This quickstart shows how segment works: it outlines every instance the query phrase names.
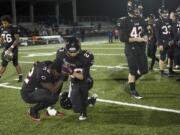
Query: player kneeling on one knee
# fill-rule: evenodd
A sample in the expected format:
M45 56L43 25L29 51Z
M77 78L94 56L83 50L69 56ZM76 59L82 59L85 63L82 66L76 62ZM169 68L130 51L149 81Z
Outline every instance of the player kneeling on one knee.
M70 100L72 104L72 108L74 111L75 112L80 114L79 119L80 120L85 120L87 116L88 94L88 92L92 86L93 83L92 78L90 74L90 68L93 64L94 58L93 54L90 52L85 50L81 50L81 46L79 41L78 39L74 37L71 37L67 39L67 40L65 48L60 48L57 52L57 56L55 61L61 65L62 63L62 72L70 77Z

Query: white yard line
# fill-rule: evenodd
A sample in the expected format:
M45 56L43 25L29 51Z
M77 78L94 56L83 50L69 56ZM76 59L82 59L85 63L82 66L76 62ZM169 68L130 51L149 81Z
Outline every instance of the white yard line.
M18 49L20 50L20 52L25 51L38 50L36 51L42 50L55 49L57 50L58 49L63 46L55 46L53 47L47 47L33 48L22 48ZM123 50L124 48L125 47L120 48L122 47L116 48L94 48L86 47L82 47L83 49L88 50Z
M97 99L98 102L113 104L118 105L133 107L145 109L150 110L152 110L164 112L168 112L173 113L180 114L180 110L171 109L167 108L163 108L151 106L138 104L129 103L125 102L117 101L109 100L101 99ZM8 84L10 83L0 83L0 87L5 88L17 89L20 90L21 88L22 87L12 86Z
M127 69L127 67L122 66L127 64L125 63L121 63L121 65L114 66L106 65L94 65L91 67L98 68L110 68L108 69L114 68ZM19 61L21 62L19 63L26 64L33 64L35 62L33 62Z
M107 100L101 99L97 99L97 101L105 103L113 104L127 106L133 107L146 109L150 110L154 110L159 111L168 112L180 114L180 110L170 109L166 108L162 108L158 107L150 106L145 105L135 104L124 102L117 101Z

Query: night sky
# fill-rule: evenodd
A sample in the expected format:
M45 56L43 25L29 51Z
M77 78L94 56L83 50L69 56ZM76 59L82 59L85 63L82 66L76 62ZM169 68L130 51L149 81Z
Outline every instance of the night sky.
M81 15L85 16L86 15L99 16L97 15L112 16L116 16L114 17L122 16L127 14L126 11L126 4L127 0L78 0L78 14ZM158 14L157 13L158 8L161 6L161 0L142 0L144 7L144 14L146 15L150 13ZM178 4L180 7L180 0L165 0L165 4L167 8L168 7L170 11L172 11L176 9Z
M77 0L77 15L80 16L105 16L120 17L126 15L126 0ZM55 11L53 2L40 2L35 4L34 10L34 14L37 15L54 15ZM157 11L158 9L161 5L161 0L142 0L144 7L144 14L145 16L150 13L153 13L157 15ZM29 9L28 2L17 2L17 16L29 16ZM60 9L60 15L63 17L68 18L72 17L72 6L70 2L69 3L61 4ZM10 14L11 16L11 3L6 1L4 2L0 2L0 16L4 14ZM166 5L169 9L171 11L175 10L177 7L177 5L180 5L180 0L166 0Z

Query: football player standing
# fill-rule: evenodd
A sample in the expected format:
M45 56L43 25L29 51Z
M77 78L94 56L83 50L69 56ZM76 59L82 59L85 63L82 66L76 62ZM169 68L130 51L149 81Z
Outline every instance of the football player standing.
M147 51L147 56L152 59L149 67L149 70L153 70L153 69L155 62L155 61L159 62L159 60L156 56L157 44L156 46L157 39L156 41L154 26L155 16L152 14L150 14L148 18L148 24L147 28L148 32L148 36Z
M176 55L175 60L176 64L180 66L180 5L176 10L176 16L177 14L176 19L173 24L173 33L176 46L176 50L174 51L176 51L175 55L176 53L175 57ZM178 78L177 81L180 81L180 78Z
M11 17L7 15L5 15L1 17L1 20L2 26L0 27L1 45L4 46L4 51L3 49L2 56L1 55L2 62L0 68L0 78L1 78L6 69L7 66L10 61L12 61L14 66L15 67L17 72L19 76L19 78L18 82L22 82L23 77L22 73L21 68L18 62L18 52L19 36L19 32L20 32L16 25L12 25L11 21L12 23Z
M128 11L128 16L123 18L121 21L120 26L120 31L121 35L120 38L122 42L125 42L125 54L126 56L129 69L128 82L130 88L130 92L133 98L140 99L143 97L139 95L135 84L138 78L140 77L148 72L148 65L147 61L146 50L147 34L146 23L143 17L142 16L142 4L140 1L134 0L129 0L128 3L127 7Z
M169 17L169 13L168 9L166 9L163 5L158 11L160 16L159 19L156 20L155 25L155 32L158 45L160 52L160 58L159 65L161 76L166 75L164 72L165 66L165 61L167 56L168 56L169 62L169 71L167 75L169 76L169 77L174 75L176 73L173 71L173 67L174 51L174 40L172 34L172 25L171 21Z

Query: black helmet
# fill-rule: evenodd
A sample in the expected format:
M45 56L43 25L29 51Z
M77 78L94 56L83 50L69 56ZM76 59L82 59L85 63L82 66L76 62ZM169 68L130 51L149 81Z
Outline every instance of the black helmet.
M136 0L129 0L127 4L127 11L129 15L138 16L142 16L143 6L141 2L142 1Z
M160 8L159 8L158 12L160 17L163 19L168 19L169 17L169 10L163 6Z
M77 55L81 50L81 48L79 40L75 37L71 37L67 39L65 48L68 56L73 57Z
M68 96L68 92L63 92L61 93L60 94L60 106L65 109L69 109L68 110L72 108L72 104L69 97Z

